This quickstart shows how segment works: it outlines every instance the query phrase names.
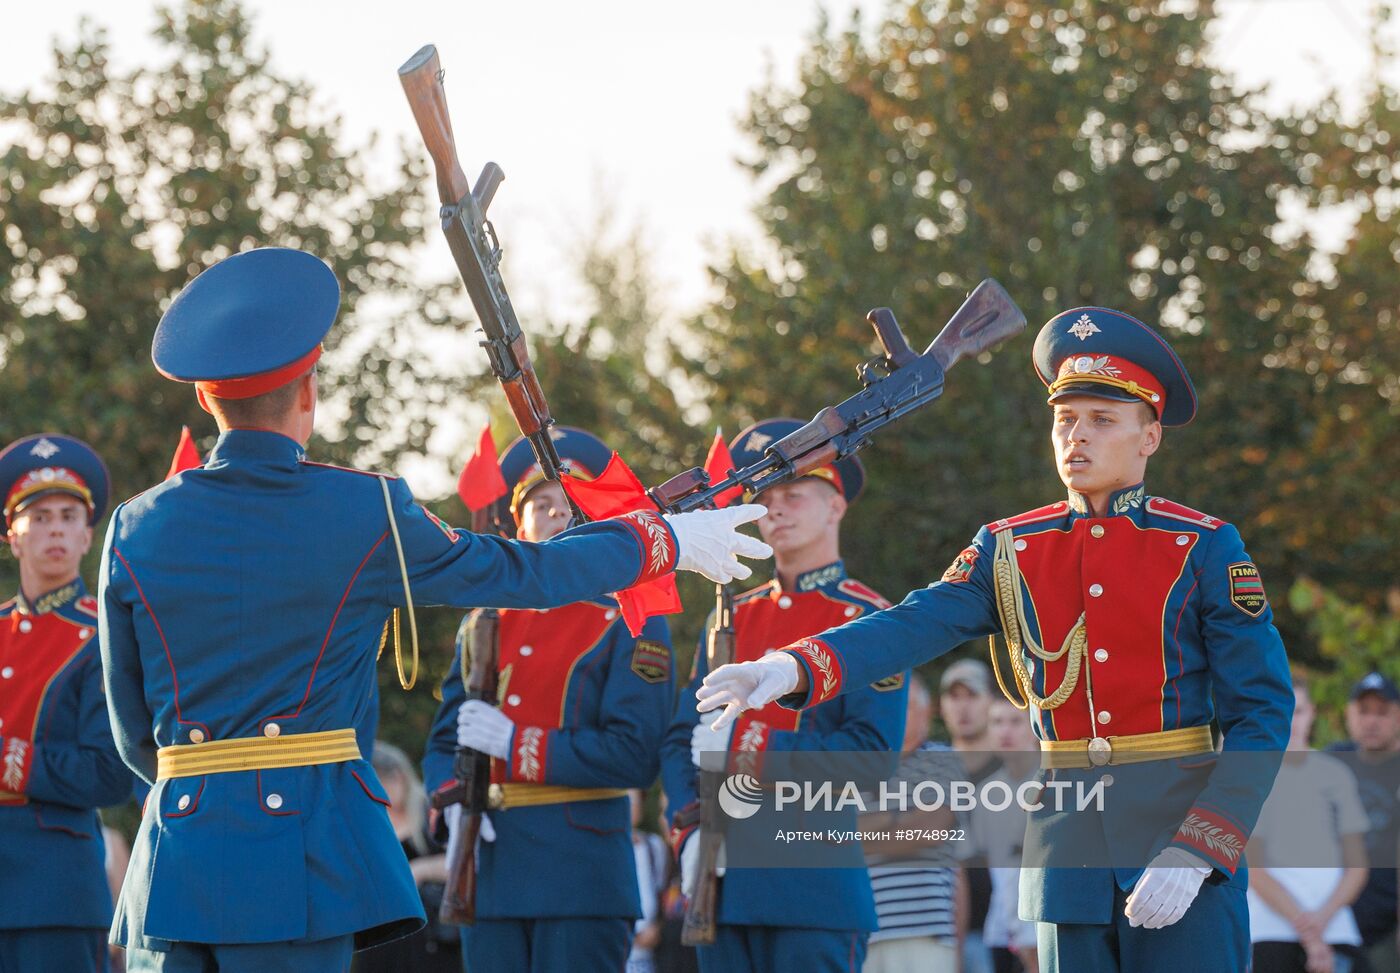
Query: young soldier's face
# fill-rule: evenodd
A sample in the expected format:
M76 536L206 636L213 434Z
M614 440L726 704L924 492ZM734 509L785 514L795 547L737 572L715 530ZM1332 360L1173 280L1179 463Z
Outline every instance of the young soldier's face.
M30 585L41 584L46 591L78 576L81 559L90 549L93 531L88 522L89 510L82 501L68 495L50 495L33 502L12 517L8 538L12 551L19 562L24 580ZM41 590L28 592L32 596L43 594Z
M566 529L571 519L571 512L563 487L557 482L547 481L532 489L521 506L521 516L518 535L522 540L536 542L548 540Z
M1089 396L1069 396L1056 402L1053 407L1052 441L1055 451L1056 467L1062 481L1069 489L1088 496L1105 495L1143 481L1147 460L1161 444L1161 427L1144 404L1136 402L1122 402Z
M835 536L846 507L846 501L832 485L818 478L807 477L765 491L753 501L767 507L767 513L757 521L761 539L773 548L776 557L783 558Z

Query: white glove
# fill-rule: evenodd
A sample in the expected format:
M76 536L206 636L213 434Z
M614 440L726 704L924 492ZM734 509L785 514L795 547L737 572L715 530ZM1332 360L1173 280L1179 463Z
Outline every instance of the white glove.
M1126 903L1125 912L1132 926L1152 929L1166 927L1178 921L1185 913L1197 895L1204 880L1211 870L1200 858L1176 847L1168 847L1158 854L1143 872Z
M691 742L692 763L697 769L711 771L720 771L724 769L724 761L729 750L732 731L732 725L717 730L713 727L722 714L716 712L701 714L700 721L693 727Z
M756 709L794 691L798 685L799 664L795 656L788 652L773 652L756 661L724 665L708 674L696 693L699 711L703 713L725 706L725 710L712 726L715 731L729 727L745 709Z
M444 812L445 819L450 835L457 834L463 818L464 810L461 804L448 805ZM494 842L496 835L489 814L484 812L481 816L478 837L480 841Z
M507 757L515 726L514 722L495 707L482 700L468 700L459 707L457 722L457 744L502 759Z
M717 510L699 511L663 516L676 536L678 547L676 569L696 572L719 584L748 578L752 572L750 568L739 561L738 557L765 559L772 556L772 550L766 543L737 531L737 527L757 520L766 514L766 507L756 504L745 504Z
M682 845L679 857L681 869L681 892L687 898L693 897L696 890L698 879L700 842L698 838L699 833L698 829L687 836Z

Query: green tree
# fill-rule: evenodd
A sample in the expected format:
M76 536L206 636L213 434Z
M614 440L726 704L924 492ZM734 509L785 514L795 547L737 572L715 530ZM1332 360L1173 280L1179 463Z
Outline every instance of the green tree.
M895 2L876 31L817 29L792 88L771 83L755 93L744 126L753 143L751 170L767 192L756 212L767 234L761 251L729 253L713 271L723 297L693 321L684 346L700 349L692 374L726 424L772 414L807 414L854 389L850 365L874 349L861 315L871 306L890 305L916 344L928 341L979 278L996 275L1021 302L1031 328L982 362L958 365L938 405L886 434L865 458L872 472L867 497L852 510L845 540L855 572L896 597L936 576L981 523L1048 502L1062 491L1050 466L1044 394L1026 361L1037 326L1058 310L1086 303L1121 307L1167 329L1195 379L1204 409L1192 427L1167 433L1168 453L1154 462L1149 488L1237 522L1268 577L1284 579L1305 571L1356 594L1368 586L1378 556L1393 565L1397 533L1341 529L1320 512L1358 501L1380 527L1398 516L1394 455L1357 457L1350 444L1394 442L1395 216L1386 191L1396 162L1394 93L1378 87L1357 118L1344 117L1334 98L1299 116L1270 114L1256 92L1243 91L1205 56L1215 4L1076 0L1062 5L974 0ZM1367 214L1344 253L1334 259L1280 215L1284 200L1312 209L1340 200L1361 206Z
M56 46L51 76L36 91L0 99L0 126L13 133L0 159L0 441L43 429L69 432L93 442L111 467L116 500L141 491L164 475L182 423L192 426L207 450L215 429L190 392L157 376L149 360L150 341L163 307L194 274L227 255L254 246L287 245L312 251L332 265L342 285L341 319L330 335L322 386L336 441L319 441L312 450L333 460L387 463L406 449L421 449L446 391L411 349L408 331L439 295L412 285L409 256L431 220L423 160L411 155L388 186L375 186L367 174L367 149L345 149L338 120L306 83L278 76L253 35L253 25L236 0L194 0L160 9L155 34L163 52L158 62L128 72L114 69L104 31L85 21L75 42Z
M1386 592L1386 607L1377 609L1347 600L1311 579L1301 578L1288 591L1288 600L1295 613L1306 621L1307 632L1317 654L1330 671L1314 680L1310 688L1319 711L1319 727L1315 735L1319 743L1346 737L1345 728L1340 718L1352 686L1371 671L1380 671L1393 680L1400 679L1400 588L1390 587Z

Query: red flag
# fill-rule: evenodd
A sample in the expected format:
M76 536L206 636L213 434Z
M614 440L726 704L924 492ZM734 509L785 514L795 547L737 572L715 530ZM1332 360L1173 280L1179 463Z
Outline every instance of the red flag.
M657 510L656 506L646 495L644 486L627 464L614 452L602 474L593 480L587 481L571 477L564 478L563 485L569 496L590 520L602 520L640 509Z
M202 467L202 462L188 426L182 426L182 430L177 448L165 479L169 479L186 470Z
M718 428L703 467L709 476L712 485L723 480L734 467L734 461L727 444L722 435L722 430ZM725 507L741 495L744 488L737 486L717 495L714 502L717 509Z
M464 504L473 512L483 510L509 492L500 469L497 452L488 421L481 433L476 451L468 460L459 477L457 491Z
M671 573L661 578L614 594L630 633L634 638L640 635L648 618L681 612L683 606L676 586L675 575Z
M615 451L602 474L594 480L586 481L566 476L561 483L571 499L592 520L601 520L641 509L656 510L656 505L646 495L644 485ZM648 618L682 611L682 604L673 574L615 593L622 615L632 636L639 636Z

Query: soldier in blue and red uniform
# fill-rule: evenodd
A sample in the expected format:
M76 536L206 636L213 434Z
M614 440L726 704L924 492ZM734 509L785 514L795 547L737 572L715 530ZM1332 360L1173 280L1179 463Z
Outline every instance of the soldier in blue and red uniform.
M886 608L890 604L869 587L847 576L839 551L839 528L848 506L861 492L865 478L862 464L853 457L819 468L804 478L770 489L754 499L768 510L758 523L761 536L774 550L776 574L772 580L734 599L735 660L755 660L809 635ZM663 783L672 813L672 844L681 861L683 890L690 895L696 885L700 840L694 823L698 772L709 751L730 751L726 766L733 772L760 776L767 754L832 751L898 751L902 743L908 688L904 672L893 673L801 713L772 703L745 714L730 727L712 729L713 717L697 713L695 691L707 674L704 648L700 648L688 690L682 693L662 754ZM869 933L878 928L871 885L865 868L806 868L796 871L772 868L729 867L719 883L715 944L698 948L701 970L734 973L776 970L847 971L860 969ZM800 427L798 419L769 419L739 433L730 448L738 468L759 461L766 447Z
M625 967L634 921L641 913L626 788L647 788L658 775L660 742L675 700L670 634L663 619L648 620L639 638L630 635L613 598L600 597L545 611L507 610L499 615L498 708L480 700L466 701L460 666L470 616L464 621L423 766L429 789L451 787L454 749L459 745L492 754L492 808L487 815L490 827L479 851L475 925L461 928L465 966L475 973L544 973L562 969L613 973ZM519 539L543 542L568 529L571 511L561 485L544 478L525 439L519 439L499 461ZM596 436L565 426L553 440L571 476L591 480L605 469L612 452Z
M106 969L105 929L111 920L112 904L104 866L104 843L97 808L121 803L131 795L132 780L113 743L103 690L97 641L97 601L88 595L79 574L81 560L91 547L93 526L105 512L109 490L107 470L93 449L72 437L49 433L22 438L0 453L0 492L9 545L19 565L20 591L0 607L0 904L0 973L76 973Z
M1042 961L1050 971L1154 973L1182 968L1243 973L1250 957L1243 851L1288 739L1292 706L1288 664L1258 573L1233 525L1144 491L1146 462L1161 444L1162 427L1188 423L1197 409L1194 391L1181 360L1152 328L1122 312L1088 306L1058 314L1040 331L1032 357L1053 408L1052 443L1068 499L984 526L938 582L912 593L898 606L797 643L763 661L712 674L700 693L702 711L725 705L731 713L781 697L797 708L823 705L850 689L941 654L973 637L1004 631L1016 686L1007 693L1028 704L1049 774L1078 769L1109 786L1115 775L1132 778L1096 812L1034 813L1026 841L1054 863L1057 845L1074 855L1095 843L1116 859L1103 868L1034 868L1022 872L1021 917L1038 921ZM1222 756L1128 766L1158 754L1210 754L1213 720L1223 734Z
M398 478L311 463L304 456L317 401L316 359L339 306L339 286L330 268L309 253L275 248L239 253L204 272L175 298L157 327L152 358L163 375L194 384L222 432L204 467L185 471L116 508L106 537L100 583L102 655L116 744L127 764L153 783L112 927L114 941L128 948L128 969L258 971L345 970L352 951L413 931L424 922L418 892L386 811L386 795L368 760L376 727L375 658L392 610L423 604L543 608L590 599L683 567L722 577L749 573L733 554L767 549L733 529L756 511L670 517L642 512L580 527L542 544L520 543L449 528L424 510Z

